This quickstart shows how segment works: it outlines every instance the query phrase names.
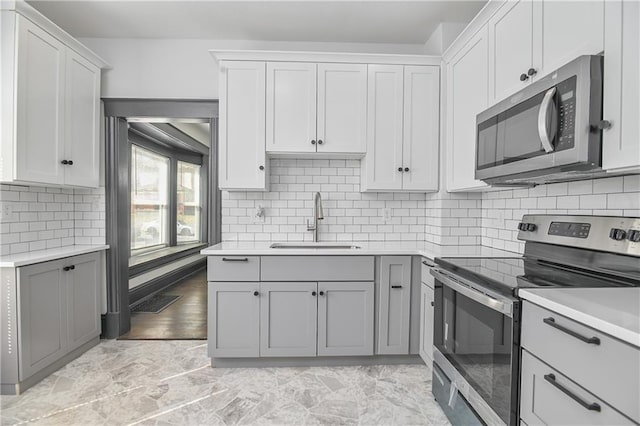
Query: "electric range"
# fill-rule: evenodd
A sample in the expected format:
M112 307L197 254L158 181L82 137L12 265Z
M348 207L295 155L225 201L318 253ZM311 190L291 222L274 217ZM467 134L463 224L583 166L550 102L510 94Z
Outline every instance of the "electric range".
M431 272L435 276L434 339L434 366L433 393L453 424L517 424L519 403L518 387L520 362L520 301L518 291L525 288L592 287L618 287L640 286L640 218L589 216L525 215L518 227L518 239L526 241L524 255L511 258L435 258L436 266Z

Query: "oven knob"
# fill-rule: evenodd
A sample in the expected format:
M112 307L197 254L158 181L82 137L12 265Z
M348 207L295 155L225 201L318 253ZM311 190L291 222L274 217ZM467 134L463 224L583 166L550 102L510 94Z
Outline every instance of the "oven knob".
M521 231L526 231L527 224L522 222L518 224L518 229Z
M634 242L640 242L640 230L629 230L628 235L628 237L629 241Z
M530 224L527 224L526 229L527 231L532 232L536 230L537 229L537 225L532 223L528 223Z
M624 230L615 228L612 228L610 231L609 237L614 240L618 241L623 240L626 238L626 234L627 234Z

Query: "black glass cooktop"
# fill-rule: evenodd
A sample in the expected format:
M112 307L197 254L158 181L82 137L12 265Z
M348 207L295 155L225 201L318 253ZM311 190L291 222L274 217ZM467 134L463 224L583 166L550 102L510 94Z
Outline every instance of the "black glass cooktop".
M435 258L436 263L443 269L453 273L475 284L481 285L503 294L517 296L517 288L570 287L611 287L640 286L640 281L635 278L623 277L612 273L583 270L542 260L519 257L513 258Z

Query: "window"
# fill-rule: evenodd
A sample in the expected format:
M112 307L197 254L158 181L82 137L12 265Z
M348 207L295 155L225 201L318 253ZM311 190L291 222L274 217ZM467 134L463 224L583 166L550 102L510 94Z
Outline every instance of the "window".
M169 245L168 222L169 190L169 177L170 159L135 145L132 145L131 172L131 253L146 251L150 249Z
M200 192L200 170L201 166L181 161L177 161L177 227L176 232L178 244L183 243L195 242L200 240L200 217L201 213Z

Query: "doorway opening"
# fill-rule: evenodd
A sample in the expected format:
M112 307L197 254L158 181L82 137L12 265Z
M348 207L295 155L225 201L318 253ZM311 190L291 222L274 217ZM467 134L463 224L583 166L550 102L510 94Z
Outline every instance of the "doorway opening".
M206 339L206 258L198 253L204 248L219 241L220 225L220 193L217 187L216 159L217 145L217 101L156 101L110 99L105 101L107 240L111 248L107 260L108 283L107 310L103 323L103 337L127 339Z

